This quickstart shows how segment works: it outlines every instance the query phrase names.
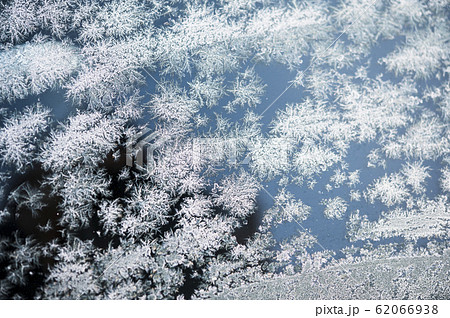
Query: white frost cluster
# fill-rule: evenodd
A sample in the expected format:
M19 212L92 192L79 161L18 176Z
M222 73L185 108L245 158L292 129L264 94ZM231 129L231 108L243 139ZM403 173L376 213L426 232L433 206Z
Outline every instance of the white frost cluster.
M345 214L347 210L348 205L345 200L338 196L333 198L327 199L323 199L320 204L325 206L324 212L324 216L329 219L342 219Z
M4 0L0 6L0 191L0 256L0 298L128 299L167 299L231 297L280 298L448 298L450 290L448 263L450 164L449 120L450 116L448 1L400 0L275 1L263 0L178 1L148 0ZM337 242L343 250L322 250L322 230L314 228L318 221L348 230ZM64 96L67 110L51 104L55 96ZM271 85L285 74L293 80ZM271 97L278 84L285 88ZM262 207L273 198L273 206Z

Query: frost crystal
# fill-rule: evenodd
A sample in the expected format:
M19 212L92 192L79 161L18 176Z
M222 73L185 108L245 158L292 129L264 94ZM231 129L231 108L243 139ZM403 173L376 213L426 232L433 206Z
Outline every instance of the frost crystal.
M325 199L321 201L321 204L325 206L324 213L325 217L329 219L333 219L334 218L338 219L342 219L345 214L347 210L348 205L347 205L346 201L339 197L329 199Z
M448 0L344 0L328 1L206 0L2 0L0 10L0 299L209 299L213 298L292 299L447 299L450 294L449 270L450 114Z

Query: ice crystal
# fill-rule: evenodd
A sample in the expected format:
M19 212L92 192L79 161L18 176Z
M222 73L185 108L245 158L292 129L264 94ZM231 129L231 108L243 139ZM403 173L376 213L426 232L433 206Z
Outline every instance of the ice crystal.
M347 210L347 205L346 201L339 197L329 199L325 199L321 201L321 204L325 206L324 213L325 217L329 219L335 218L338 219L342 219L345 214Z
M287 298L324 299L346 298L443 299L449 296L449 239L450 145L448 124L450 116L448 2L439 0L356 0L318 1L220 0L216 1L106 0L4 0L0 5L0 221L0 298L121 299Z

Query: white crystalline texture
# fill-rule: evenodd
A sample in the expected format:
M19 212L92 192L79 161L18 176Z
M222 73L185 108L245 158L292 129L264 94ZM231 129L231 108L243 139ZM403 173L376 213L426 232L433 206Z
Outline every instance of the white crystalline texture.
M111 119L98 112L82 113L69 118L68 123L63 124L61 129L52 132L48 143L43 148L41 156L41 160L45 169L51 169L55 171L67 170L81 164L94 167L117 145L123 130L122 122L117 119Z
M449 152L450 147L450 143L446 129L446 125L435 116L423 115L417 122L410 126L408 128L404 134L398 136L396 140L389 141L384 147L384 151L389 158L399 159L403 157L424 160L433 160L444 154Z
M330 148L317 145L304 145L299 152L294 155L293 162L294 166L297 170L300 175L309 177L314 175L319 174L327 170L336 163L342 159L339 155L333 152Z
M17 99L22 99L32 94L39 94L47 90L63 84L74 72L78 68L79 64L78 50L71 44L64 42L49 41L44 39L39 39L33 42L20 45L14 47L0 52L0 79L0 100L7 100L11 102Z
M216 185L213 190L214 202L218 205L222 205L224 209L228 210L235 217L241 219L253 212L256 205L256 197L260 187L256 180L247 173L242 173L241 175L228 177L223 180L222 184Z
M0 221L3 229L18 228L16 233L0 233L0 293L0 298L131 299L233 298L376 299L448 299L450 294L449 273L450 113L448 0L347 0L327 1L211 0L2 0L0 6L0 161L3 167L0 178ZM325 236L337 249L324 251ZM64 109L57 109L60 94L65 94ZM40 261L52 259L48 267Z
M409 194L409 193L405 185L405 181L403 177L398 173L394 173L377 179L368 187L367 192L367 196L370 203L374 203L375 199L379 200L383 203L389 207L393 205L399 204L405 202Z
M426 179L431 177L428 172L429 168L425 166L423 166L421 162L414 162L412 163L408 163L403 166L402 173L405 177L405 182L412 187L413 192L420 193L425 191Z
M286 190L282 189L275 198L275 202L273 207L266 211L262 222L268 226L276 226L286 222L294 222L299 223L307 219L311 212L311 207L305 204L300 200L296 200L293 194Z
M429 29L418 31L414 31L407 35L405 44L397 48L395 52L390 53L387 57L381 59L382 62L386 64L386 68L390 71L393 71L396 75L413 74L415 78L429 78L439 76L445 62L448 61L450 49L449 43L445 36L448 31L444 27L440 27L435 30Z
M450 220L450 211L447 197L442 195L432 199L423 199L418 201L417 208L409 209L397 208L381 215L378 221L370 222L366 216L360 216L358 212L352 215L347 225L351 241L368 239L379 240L397 236L401 236L407 239L414 240L421 238L429 238L436 237L448 239L448 223Z
M324 199L321 201L321 205L325 205L324 213L325 217L329 219L342 219L345 214L347 210L348 205L346 201L340 197L334 197L336 198Z
M263 95L266 85L264 85L259 77L254 70L249 68L245 70L245 72L239 74L233 83L233 87L228 91L235 97L231 104L234 105L254 107L260 103L261 103L261 96Z
M26 107L24 111L16 114L6 119L0 131L0 160L3 164L14 165L18 170L22 170L26 167L31 165L37 159L36 154L39 144L36 142L39 135L45 131L49 124L49 120L50 110L45 108L39 103L31 107Z

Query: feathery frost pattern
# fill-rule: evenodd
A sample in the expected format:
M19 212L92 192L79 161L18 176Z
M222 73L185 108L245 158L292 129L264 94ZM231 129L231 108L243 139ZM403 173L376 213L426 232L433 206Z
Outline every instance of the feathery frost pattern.
M0 6L0 299L445 299L450 299L449 235L450 155L450 38L448 1L402 0L273 1L269 0L88 0L4 0Z

